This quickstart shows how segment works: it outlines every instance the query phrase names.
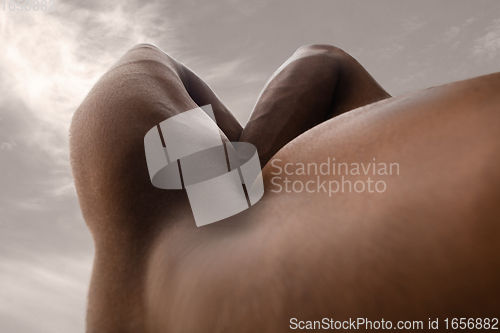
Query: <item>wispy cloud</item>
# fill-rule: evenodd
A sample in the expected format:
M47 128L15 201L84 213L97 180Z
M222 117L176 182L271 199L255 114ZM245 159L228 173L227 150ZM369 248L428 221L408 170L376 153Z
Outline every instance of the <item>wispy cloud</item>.
M426 26L427 22L424 20L418 17L412 17L412 18L406 21L403 27L403 35L407 35L415 32Z
M126 49L137 43L153 39L166 38L172 35L168 22L164 20L158 25L150 25L151 20L158 17L157 11L160 4L146 3L132 11L124 11L124 7L130 4L115 1L116 6L111 9L98 11L68 3L57 3L54 13L32 12L0 12L1 29L0 34L0 41L2 48L0 55L0 68L5 85L9 91L3 93L11 98L18 98L26 104L31 116L41 121L36 131L31 133L27 139L41 145L48 151L57 155L63 154L64 150L54 146L54 135L66 135L72 113L97 79Z
M456 38L457 38L461 30L460 28L456 26L452 26L449 30L445 32L443 36L443 40L446 42L450 42Z
M400 26L399 30L396 32L383 38L374 49L370 52L379 57L385 61L392 59L401 54L412 43L409 43L413 36L418 35L417 32L427 26L427 22L421 18L415 16L407 20L402 20L399 22Z
M92 244L79 210L68 161L68 131L72 114L96 81L124 52L135 44L147 41L158 43L167 40L171 48L177 46L166 8L167 4L161 2L107 1L64 2L56 1L55 12L0 12L0 188L0 332L83 332L87 289L92 259Z
M0 149L6 150L10 150L15 149L13 148L17 146L16 145L14 141L13 143L12 141L10 142L4 142L0 143Z
M85 312L86 304L84 295L86 295L90 278L91 256L81 257L66 257L59 255L50 255L46 256L30 258L30 260L0 260L0 312L3 324L1 325L3 332L18 332L27 328L40 333L60 333L84 331L84 318L81 314Z
M486 29L487 33L476 39L472 48L472 54L480 59L484 59L491 60L500 56L500 19L494 19L491 23Z

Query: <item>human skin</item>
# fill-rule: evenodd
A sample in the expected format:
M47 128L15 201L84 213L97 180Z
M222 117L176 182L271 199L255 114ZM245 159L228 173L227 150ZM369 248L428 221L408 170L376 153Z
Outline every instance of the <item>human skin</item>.
M86 332L289 332L290 319L307 320L365 318L372 320L424 320L440 318L440 329L445 318L499 318L500 309L500 168L500 73L492 74L391 98L351 56L333 46L313 45L300 48L270 79L257 103L247 126L243 129L222 102L198 76L151 44L141 44L132 49L100 79L75 113L70 132L71 163L83 216L94 238L96 252L89 296ZM265 193L262 199L248 210L221 221L197 229L185 191L159 190L150 183L142 140L149 129L169 117L205 104L212 104L224 140L252 142L258 149L262 164ZM344 162L369 163L375 160L399 164L399 175L372 177L388 184L384 193L297 193L277 192L272 182L278 167L290 163L324 163L328 157ZM286 175L290 181L316 181L316 175ZM340 176L329 174L321 179L340 181ZM349 181L364 180L366 176L349 175Z

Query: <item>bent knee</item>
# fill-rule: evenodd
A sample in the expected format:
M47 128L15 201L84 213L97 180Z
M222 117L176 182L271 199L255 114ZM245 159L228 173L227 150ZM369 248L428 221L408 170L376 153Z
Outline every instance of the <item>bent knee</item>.
M163 51L160 47L152 43L144 42L145 43L140 43L133 46L125 52L125 55L139 53L144 56L144 55L155 56L153 55L161 56L165 56L170 57L167 53Z
M161 50L161 48L154 44L149 42L141 42L143 43L139 43L133 46L130 50L138 48L144 48L152 50L156 52L163 52L163 50Z
M140 43L135 45L128 50L125 54L126 55L130 54L135 55L140 58L150 58L157 59L160 61L164 61L165 59L169 59L176 60L170 55L164 51L158 46L154 44L145 42L146 43Z
M337 47L331 45L325 44L310 44L308 45L304 45L300 47L294 52L293 56L304 57L325 57L337 60L341 60L351 58L349 54L343 50Z
M337 78L341 68L347 65L350 57L348 54L339 48L330 45L322 44L312 44L299 47L284 64L283 67L293 68L299 71L300 75L304 75L306 73L315 77L316 83L322 80L319 78L325 78L329 80L333 78Z
M180 77L184 76L184 68L182 64L173 57L164 51L159 47L151 43L142 43L135 45L125 52L123 56L112 66L108 72L112 71L123 66L127 67L131 66L146 70L151 69L155 72L157 71L158 67L166 67Z

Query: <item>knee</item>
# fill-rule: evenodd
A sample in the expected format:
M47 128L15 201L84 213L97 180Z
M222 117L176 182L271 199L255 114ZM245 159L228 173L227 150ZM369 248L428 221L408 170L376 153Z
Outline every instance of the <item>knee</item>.
M328 79L338 76L340 69L348 65L351 57L344 51L334 46L323 44L312 44L299 47L285 63L286 67L290 69L296 69L302 73L306 72L309 74L314 76L317 80L321 77Z
M122 65L128 63L144 63L148 61L157 62L164 62L166 58L171 58L168 54L163 51L157 46L153 44L149 43L139 43L129 48L112 68L118 65Z
M325 59L337 62L342 61L347 61L351 58L349 54L341 49L337 47L331 45L325 44L310 44L299 47L294 53L291 57L298 58L316 58Z
M157 72L157 67L168 67L175 72L179 72L181 69L181 63L176 60L170 55L165 52L159 47L151 43L139 43L128 49L122 57L111 67L109 71L119 67L123 67L123 65L135 67L149 71Z
M152 43L146 42L142 42L144 43L139 43L131 47L127 52L127 53L136 51L138 50L146 53L150 53L155 54L155 53L166 54L161 48L156 45Z

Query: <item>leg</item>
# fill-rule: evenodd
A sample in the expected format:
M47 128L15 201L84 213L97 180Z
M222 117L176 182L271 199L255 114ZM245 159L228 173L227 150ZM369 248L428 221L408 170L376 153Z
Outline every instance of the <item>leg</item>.
M146 253L152 240L161 225L178 222L177 216L188 210L185 191L163 191L152 186L148 175L143 144L144 136L149 129L169 117L207 103L212 104L223 138L237 140L241 131L241 126L203 81L182 65L153 45L143 44L131 49L101 78L82 103L74 115L70 133L71 163L82 212L95 241L96 255L89 299L88 323L89 331L120 331L141 332L142 309L140 300L142 272ZM160 223L158 216L168 217Z
M151 196L156 197L165 191L154 191L148 179L144 156L143 143L144 134L153 126L174 115L207 103L212 104L217 122L226 140L237 140L242 128L230 112L203 81L188 69L156 47L149 44L141 44L131 49L101 78L82 103L74 115L71 130L71 155L73 168L83 210L87 218L99 215L97 207L108 206L127 210L131 200L142 200L146 206L150 200L145 193L154 192ZM142 193L145 198L135 198L137 193ZM127 174L119 174L120 170ZM93 193L91 198L88 193ZM98 194L98 200L94 194Z
M327 45L312 45L299 48L273 75L261 94L248 123L239 140L253 143L257 148L263 166L284 145L302 133L316 125L332 117L352 109L384 99L390 96L370 75L356 60L343 51L335 47Z

